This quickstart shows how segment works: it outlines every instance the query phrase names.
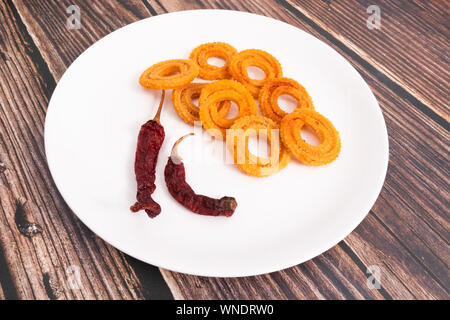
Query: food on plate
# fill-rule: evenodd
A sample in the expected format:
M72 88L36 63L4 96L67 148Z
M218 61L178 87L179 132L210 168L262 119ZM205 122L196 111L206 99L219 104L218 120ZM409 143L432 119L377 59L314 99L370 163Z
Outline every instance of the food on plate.
M199 109L197 105L192 100L198 99L202 90L208 83L191 83L181 88L174 89L172 93L172 100L174 108L179 116L188 124L194 125L194 122L199 120ZM225 117L230 107L230 101L224 101L220 103L218 110L220 116Z
M192 135L192 133L177 140L172 149L171 155L168 159L164 172L166 185L172 197L185 207L195 213L203 215L216 216L231 216L234 212L237 206L235 198L226 196L219 199L215 199L207 196L196 194L186 181L185 176L185 167L177 149L179 143L188 136Z
M146 122L141 128L139 134L135 157L135 165L134 165L137 184L137 202L129 208L133 212L137 212L143 209L151 219L155 217L162 211L160 205L152 199L152 194L156 188L155 181L155 171L159 152L165 137L165 132L163 127L160 122L160 116L164 100L165 92L162 90L161 100L156 114L154 118Z
M229 69L230 72L234 79L242 83L250 92L255 98L257 98L261 89L267 80L274 78L279 78L283 76L282 68L277 59L265 51L256 49L249 49L240 52L233 56ZM250 78L247 71L247 68L252 66L261 69L265 74L265 78L261 80Z
M144 87L148 89L173 89L182 87L189 83L196 78L199 72L199 68L193 61L184 59L174 59L160 62L153 65L144 71L140 76L139 83Z
M234 163L243 171L249 175L259 177L265 177L275 173L286 167L290 160L290 156L289 152L281 142L279 138L279 125L270 119L259 115L247 116L237 119L227 132L227 145L233 155ZM269 158L263 158L253 155L248 148L248 138L253 135L264 136L270 146Z
M225 140L235 165L248 175L258 177L267 177L285 168L290 161L291 155L304 164L314 166L324 165L335 160L340 153L341 143L338 131L328 119L316 111L312 99L304 87L296 81L283 76L281 65L275 57L262 50L250 49L239 52L229 44L222 42L213 42L200 45L191 52L189 60L179 59L162 61L151 66L140 75L139 83L147 89L172 89L172 100L175 111L187 123L193 125L197 120L201 120L203 127L211 136ZM159 120L164 98L164 91L162 91L161 101L155 118L142 125L139 135L135 161L135 171L138 188L137 193L137 201L130 209L134 212L145 210L149 217L153 218L161 212L161 207L151 198L155 188L155 170L159 151L166 136ZM216 199L196 194L186 181L184 164L177 151L178 144L187 136L183 136L175 143L165 168L164 174L167 187L171 195L181 204L193 212L203 215L220 216L232 216L238 203L231 197ZM250 153L248 143L251 136L266 139L270 148L267 159ZM289 114L280 108L278 100L281 95L289 95L297 100L297 108ZM301 131L306 128L315 132L320 141L318 145L309 144L302 138ZM258 67L265 73L265 78L261 80L249 78L248 67ZM207 60L213 57L223 59L226 63L221 67L210 65ZM238 109L237 115L232 118L227 117L234 103ZM191 82L197 77L215 81L208 83ZM259 99L259 105L262 115L258 115L258 110L255 99ZM198 106L193 102L198 98Z
M233 123L240 118L249 115L256 115L257 111L257 107L254 99L247 89L241 84L232 80L221 80L211 83L202 89L199 100L199 115L204 128L213 136L225 139L226 133L226 129L230 128ZM219 111L222 101L227 101L234 102L237 106L239 110L237 116L231 119L225 118Z
M339 134L331 122L325 117L316 111L308 109L300 108L282 118L280 129L280 133L283 143L296 158L303 163L308 165L315 166L326 164L335 160L340 152L341 144ZM318 135L320 142L318 145L312 145L303 140L301 134L301 130L306 127L310 128Z
M310 96L304 87L294 80L289 78L274 78L266 81L259 94L259 106L263 115L279 123L282 119L288 113L281 109L278 103L278 98L282 95L286 94L291 96L297 100L297 108L301 108L314 109L314 105Z
M199 68L199 73L198 77L202 79L209 80L213 80L230 79L231 75L228 70L232 58L238 51L232 46L226 43L222 42L212 42L203 44L195 48L191 53L189 58L197 64ZM225 61L225 64L221 67L212 65L208 63L208 59L213 58L213 57L221 59Z

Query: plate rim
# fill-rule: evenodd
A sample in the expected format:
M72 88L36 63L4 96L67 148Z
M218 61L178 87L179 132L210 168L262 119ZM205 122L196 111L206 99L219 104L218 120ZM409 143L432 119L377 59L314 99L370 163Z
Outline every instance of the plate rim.
M371 211L382 190L387 173L389 161L389 139L386 124L382 110L373 92L367 83L355 67L343 56L332 47L325 42L311 34L295 26L283 21L270 17L258 14L233 10L217 9L201 9L197 10L188 10L171 12L149 17L128 24L117 29L101 38L92 44L79 55L69 66L59 80L48 103L44 127L44 142L45 154L50 172L53 180L59 192L67 205L79 220L90 230L103 240L117 249L134 258L157 267L175 272L199 276L224 278L225 277L243 277L260 275L283 270L301 264L314 258L324 253L335 246L342 241L355 230ZM334 54L345 60L348 65L355 71L378 108L376 108L377 113L381 116L383 131L379 132L386 151L383 155L382 171L377 178L375 191L371 198L367 200L365 208L359 217L346 224L347 227L341 228L339 234L331 238L339 240L330 240L315 248L314 253L306 255L306 258L301 256L301 254L288 256L289 258L284 259L282 263L272 262L268 268L265 264L262 268L255 266L252 268L253 272L237 272L233 270L214 272L204 272L204 270L192 270L188 267L184 268L179 265L175 266L168 266L163 263L153 261L147 257L130 252L122 247L121 243L117 243L113 239L109 239L97 231L87 223L86 219L79 216L73 208L61 188L61 184L53 173L52 168L52 160L49 156L48 115L51 111L52 102L59 85L69 73L70 70L83 55L92 48L108 37L117 32L132 25L138 24L150 19L156 20L169 15L187 15L200 13L204 14L209 12L219 12L227 14L233 14L254 16L258 16L272 22L281 23L306 35L313 38L329 48Z

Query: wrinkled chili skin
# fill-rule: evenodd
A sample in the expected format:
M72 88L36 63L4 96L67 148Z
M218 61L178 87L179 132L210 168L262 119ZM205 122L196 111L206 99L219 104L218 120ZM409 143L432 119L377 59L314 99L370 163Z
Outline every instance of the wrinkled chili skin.
M186 181L185 178L185 169L184 165L180 160L176 165L170 156L165 168L165 179L167 187L171 195L181 204L188 209L198 214L213 216L231 216L234 212L237 206L237 203L235 199L231 197L224 197L220 199L216 199L201 195L196 194Z
M135 172L137 184L137 202L130 208L134 213L144 209L150 218L156 217L161 211L160 205L153 200L151 196L156 187L155 182L155 171L159 152L165 137L164 129L156 120L150 120L141 127L139 134L135 158Z

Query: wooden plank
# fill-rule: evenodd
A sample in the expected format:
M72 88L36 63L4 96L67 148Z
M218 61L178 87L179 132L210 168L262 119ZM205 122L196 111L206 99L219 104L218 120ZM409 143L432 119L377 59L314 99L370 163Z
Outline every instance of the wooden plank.
M403 240L399 241L396 235L384 232L384 225L378 221L377 215L371 213L359 227L350 235L345 240L348 245L358 254L358 258L367 266L377 266L380 270L380 284L389 294L394 299L445 299L448 295L448 283L446 288L441 285L441 282L445 282L445 279L436 279L427 272L425 272L423 264L415 257L416 253L412 254L404 248Z
M377 69L448 121L448 103L450 96L448 85L450 81L450 67L447 56L449 50L450 26L448 17L449 11L449 1L415 1L395 0L374 2L365 0L323 1L287 0L286 2L344 44ZM381 12L380 29L368 29L366 22L369 16L366 11L369 6L374 4L378 6Z
M25 1L16 0L14 3L36 45L47 64L53 77L58 81L71 62L92 44L104 36L117 29L130 23L149 16L149 12L140 0L125 1L83 1L77 4L80 10L82 28L69 30L65 24L70 16L65 10L74 3L66 0L53 3L43 2L29 3ZM40 39L48 39L43 44ZM33 18L34 13L40 16Z
M324 254L297 267L274 273L252 277L236 278L210 278L174 273L164 269L163 273L176 299L380 299L384 298L380 291L371 289L366 286L366 276L343 250L339 245Z
M448 290L448 251L445 247L448 242L448 213L441 209L446 208L445 199L448 199L448 169L445 164L448 151L448 132L404 99L401 98L387 86L377 80L377 75L367 72L364 67L364 63L357 62L344 50L334 47L355 66L372 88L383 110L387 124L390 137L390 162L385 187L373 210L378 219L387 231L399 235L394 239L401 244L403 250L410 253L411 264L421 264L425 271L421 276L417 275L416 279L420 277L430 278L430 282L435 282L434 289L430 288L430 292L435 292L442 297ZM427 287L427 281L423 281L415 288ZM312 33L321 38L333 46L332 43L316 32ZM364 246L361 244L361 251L354 247L355 252L362 255ZM388 252L392 249L387 246L383 251ZM403 282L408 283L409 279L405 278ZM404 260L402 264L410 266Z
M269 274L252 277L234 278L216 278L200 277L163 270L164 276L176 299L380 299L384 298L380 291L371 289L366 286L366 275L338 245L324 254L297 267Z
M448 229L443 212L435 211L445 198L429 194L443 195L448 174L437 169L444 163L445 133L442 128L419 112L408 102L398 96L366 70L345 51L336 48L357 67L372 87L385 113L389 132L395 132L395 139L391 139L391 156L397 156L391 161L389 174L395 173L383 192L386 201L374 206L373 219L366 219L360 227L339 246L303 265L281 272L257 277L233 279L223 279L198 277L162 271L176 298L269 298L282 299L305 298L360 298L421 297L428 298L445 296L447 284L441 269L448 257L443 257L440 262L437 256L442 247L442 240ZM91 20L84 30L74 35L56 26L50 29L36 4L20 3L19 10L56 80L76 56L71 45L66 43L71 41L77 44L76 53L81 52L103 32L109 32L117 28L116 21L122 21L120 17L110 20L109 30L101 23L101 27L97 28L98 10L87 5L81 9ZM244 10L275 17L300 27L334 46L316 30L284 8L273 2L264 0L257 3L248 1L233 3L227 1L188 3L183 3L168 9L158 2L149 1L145 4L149 12L159 13L195 6ZM370 290L366 285L366 268L374 263L384 266L384 261L388 261L383 273L387 280L383 284L383 290ZM421 193L414 199L405 196L413 182ZM422 252L428 256L425 262L415 252ZM430 127L428 132L416 132L418 128ZM393 202L403 204L393 208L387 206ZM421 173L421 177L415 177L411 168ZM370 230L374 233L367 237L363 230ZM419 208L412 216L409 208ZM398 136L404 137L397 143L392 144ZM401 105L408 111L398 110L397 105ZM424 176L429 176L427 181L420 180ZM52 11L46 15L59 14ZM406 237L413 233L412 240ZM400 237L394 236L400 230ZM404 226L405 219L409 224ZM431 163L429 168L425 163ZM423 234L428 238L422 239ZM408 166L405 170L404 163Z
M2 22L0 30L0 160L3 163L0 184L2 206L0 212L0 242L5 260L18 298L59 299L132 299L145 298L136 275L124 261L123 255L93 235L73 214L61 198L52 180L46 163L43 142L43 129L46 107L55 83L27 31L14 7L9 1L1 1L0 19ZM27 200L27 212L32 218L32 222L38 223L42 228L42 233L30 238L21 233L15 220L15 204L18 199ZM71 287L67 283L79 274L79 289ZM41 15L47 19L46 13Z
M7 300L7 299L12 300L16 300L18 299L17 292L13 283L5 253L3 249L2 245L0 245L0 283L2 299Z
M28 238L21 235L14 220L16 208L16 201L9 189L0 184L0 200L1 204L0 211L0 243L5 252L5 262L9 267L13 277L19 297L27 299L33 299L37 296L44 298L50 298L46 290L44 281L37 275L50 272L48 267L41 271L41 266L37 252L32 249ZM57 297L54 293L52 297Z

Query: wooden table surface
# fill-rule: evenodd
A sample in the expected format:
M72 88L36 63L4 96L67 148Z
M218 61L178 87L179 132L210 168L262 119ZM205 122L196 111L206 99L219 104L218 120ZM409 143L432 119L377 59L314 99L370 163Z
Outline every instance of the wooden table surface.
M287 0L227 1L215 0L53 1L0 0L0 299L449 299L449 124L449 1L405 0L356 0L333 1ZM122 253L104 242L79 221L58 192L48 169L44 149L44 122L48 103L56 84L72 62L93 43L116 29L138 20L172 11L205 8L229 9L256 13L287 22L313 35L333 47L359 71L374 93L382 109L388 129L390 160L385 184L376 203L360 226L338 245L321 255L303 264L278 272L254 277L236 278L209 278L176 273L145 264ZM65 23L70 14L65 11L72 3L80 6L81 28L69 30ZM366 22L370 15L366 9L371 5L379 5L381 21L380 29L369 29Z

